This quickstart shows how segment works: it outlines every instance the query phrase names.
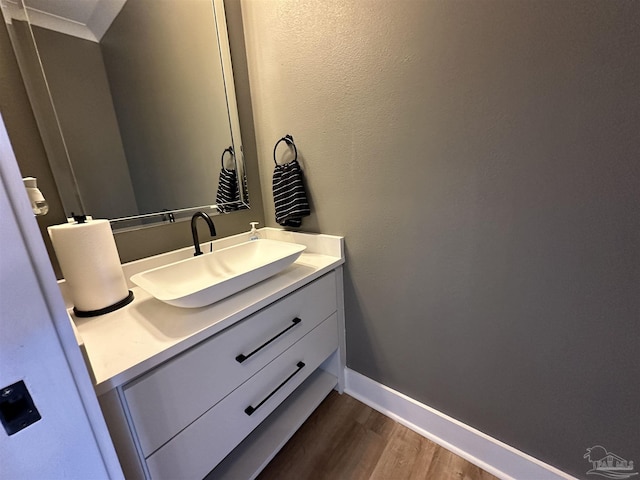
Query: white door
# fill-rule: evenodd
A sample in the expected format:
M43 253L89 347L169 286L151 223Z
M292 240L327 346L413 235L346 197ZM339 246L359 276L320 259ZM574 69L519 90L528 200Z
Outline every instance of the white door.
M0 334L0 479L54 479L71 478L86 479L121 478L122 474L71 326L35 219L31 211L18 168L4 125L0 116L0 170L2 186L0 195Z

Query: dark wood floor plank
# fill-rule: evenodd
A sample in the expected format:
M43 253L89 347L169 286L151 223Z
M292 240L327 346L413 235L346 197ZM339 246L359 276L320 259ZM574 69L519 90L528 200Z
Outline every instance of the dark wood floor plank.
M340 396L337 392L332 392L258 477L258 480L473 480L498 480L491 475L418 434L345 394Z

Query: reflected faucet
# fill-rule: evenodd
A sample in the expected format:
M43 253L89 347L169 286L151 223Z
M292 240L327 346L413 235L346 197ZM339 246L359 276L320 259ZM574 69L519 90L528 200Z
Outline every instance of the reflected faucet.
M191 223L191 227L192 235L194 243L195 251L194 256L202 255L203 252L200 249L200 247L196 225L197 218L201 218L205 220L209 227L210 233L212 237L216 237L216 231L213 222L207 213L199 211L192 215Z

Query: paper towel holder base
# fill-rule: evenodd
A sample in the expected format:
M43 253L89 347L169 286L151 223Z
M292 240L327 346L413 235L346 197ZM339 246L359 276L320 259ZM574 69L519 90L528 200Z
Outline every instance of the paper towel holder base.
M81 318L92 317L106 314L112 312L121 308L127 305L133 301L134 297L133 291L129 290L128 296L124 299L118 302L111 305L98 310L86 311L79 310L75 307L73 308L74 316Z

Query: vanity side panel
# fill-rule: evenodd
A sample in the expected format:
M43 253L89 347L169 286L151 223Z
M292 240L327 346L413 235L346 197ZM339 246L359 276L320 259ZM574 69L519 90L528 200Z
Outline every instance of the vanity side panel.
M337 320L336 325L337 330L338 346L336 350L319 368L337 378L337 384L335 388L341 395L344 391L345 385L346 351L344 307L343 284L343 269L341 266L336 268L334 272L335 278L335 300Z
M144 468L141 462L130 427L123 409L123 406L117 389L113 389L98 397L98 400L104 416L111 437L123 471L127 480L142 480L146 478Z
M346 337L345 316L343 266L341 266L335 269L336 283L337 320L338 328L338 338L339 346L337 354L338 363L336 375L338 379L338 383L337 388L338 392L342 394L346 385L345 382L346 355Z

